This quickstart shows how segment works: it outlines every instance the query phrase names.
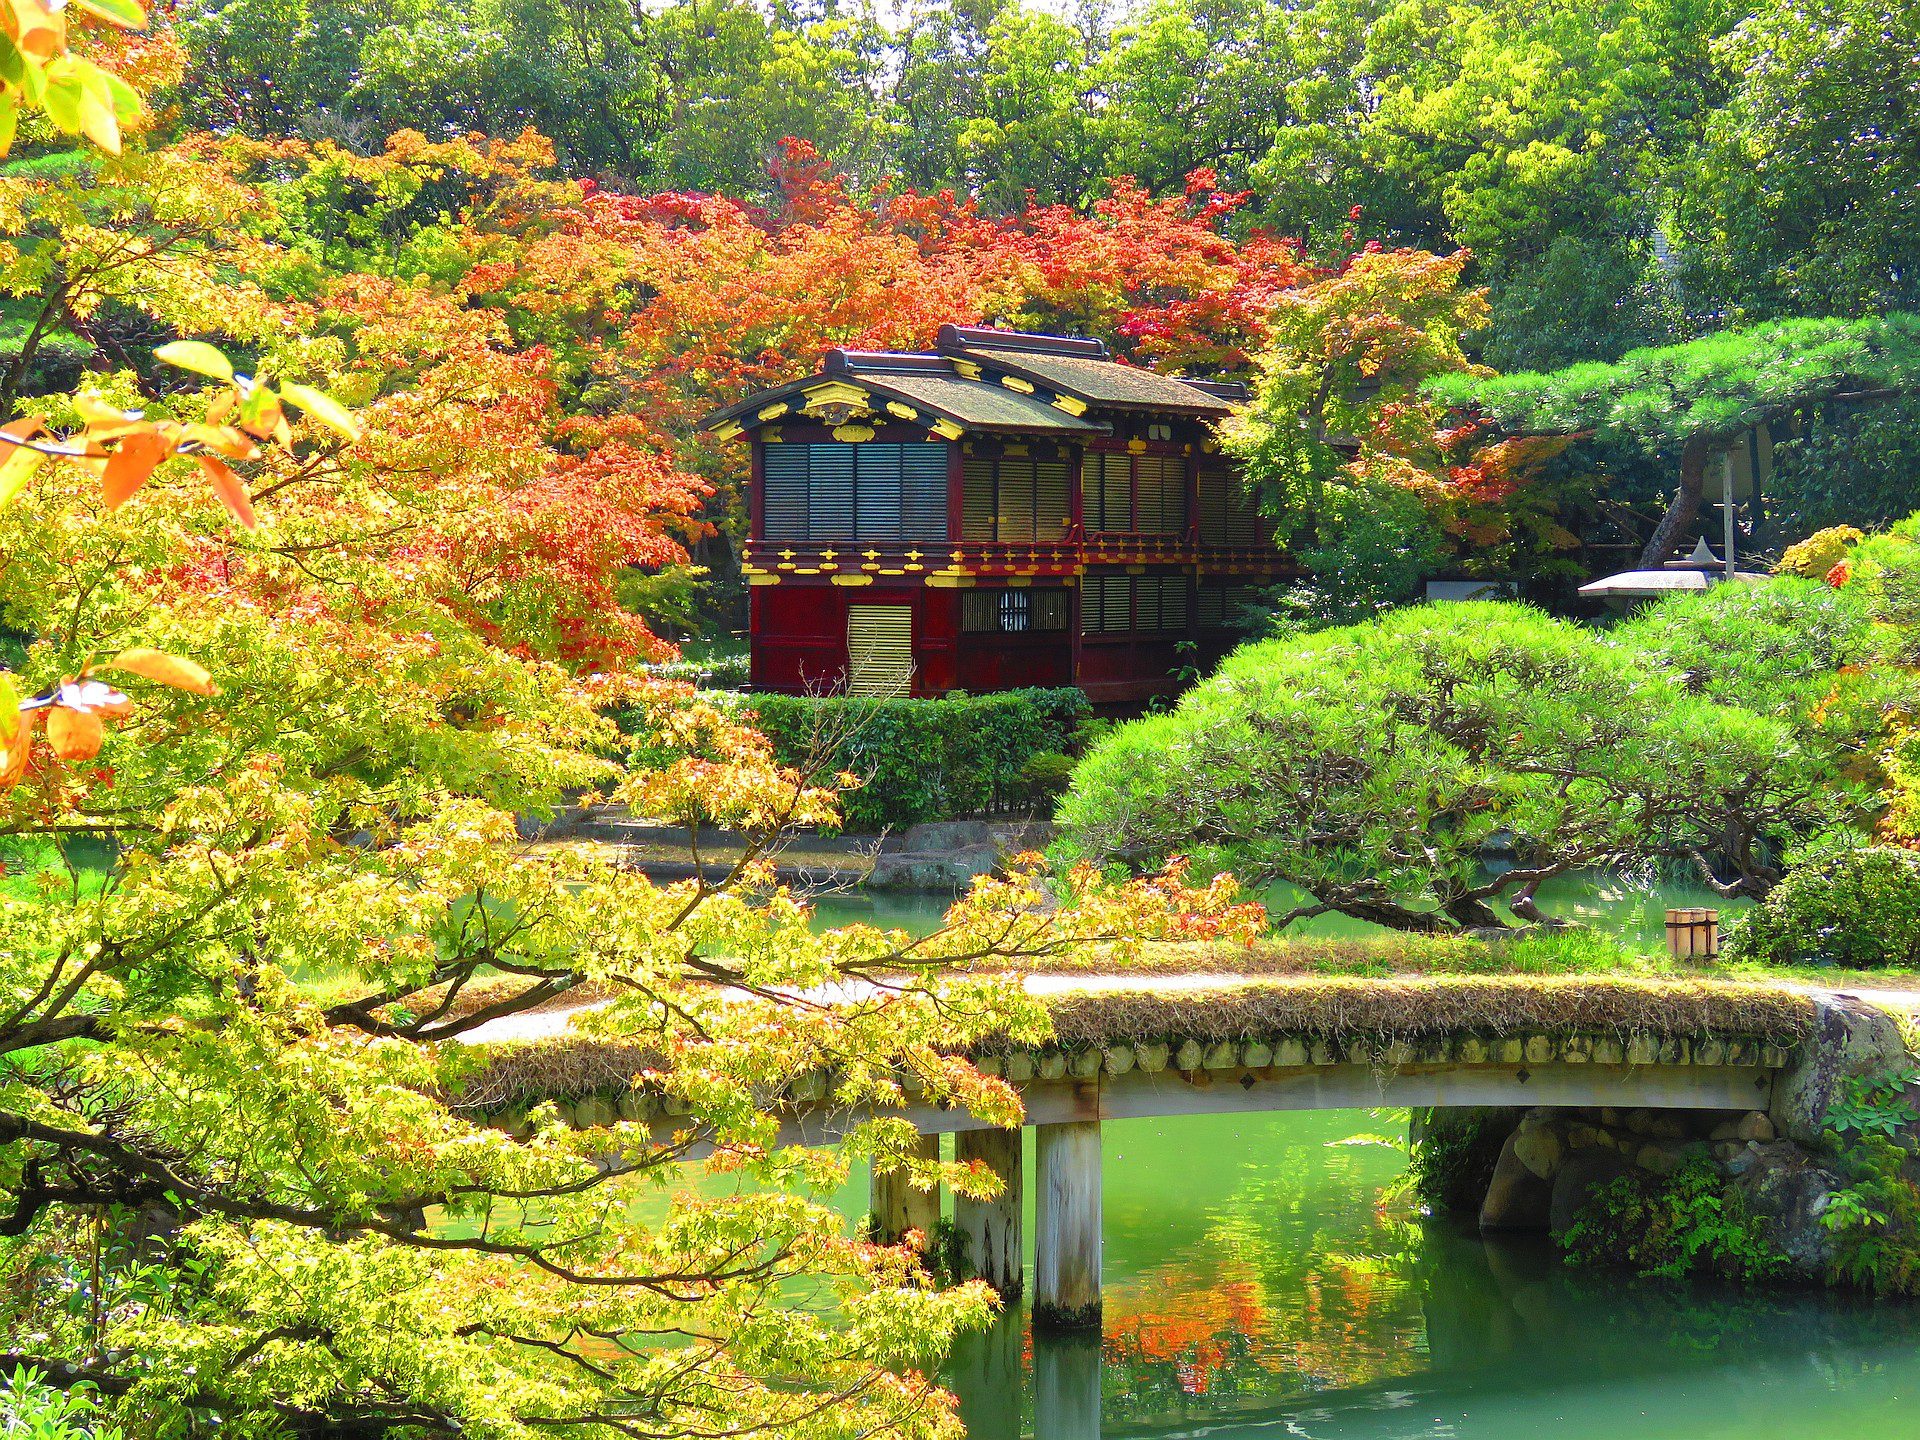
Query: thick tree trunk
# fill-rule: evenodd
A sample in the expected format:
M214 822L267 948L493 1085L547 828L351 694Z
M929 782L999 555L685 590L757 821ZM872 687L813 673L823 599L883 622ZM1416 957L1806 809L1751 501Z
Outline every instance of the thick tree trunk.
M1674 552L1692 528L1702 505L1706 465L1724 437L1702 435L1690 438L1682 449L1680 486L1644 549L1639 562L1642 569L1657 569L1674 556Z

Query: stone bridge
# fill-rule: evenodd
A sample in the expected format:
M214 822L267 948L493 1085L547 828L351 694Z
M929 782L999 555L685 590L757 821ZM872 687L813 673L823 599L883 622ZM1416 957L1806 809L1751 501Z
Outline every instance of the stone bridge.
M1230 985L1208 976L1205 984L1126 991L1118 979L1069 988L1050 998L1057 1038L1049 1047L979 1052L974 1062L1017 1088L1035 1136L1034 1319L1045 1328L1097 1326L1101 1310L1101 1125L1107 1120L1306 1109L1500 1107L1706 1112L1720 1116L1766 1114L1781 1135L1812 1144L1839 1079L1889 1064L1899 1037L1886 1013L1857 999L1777 986L1555 978L1439 977L1387 981L1255 980ZM938 1157L942 1136L951 1133L954 1158L982 1162L1001 1180L1001 1194L985 1202L954 1196L953 1220L961 1265L1009 1298L1021 1292L1025 1251L1021 1207L1027 1185L1020 1131L992 1128L970 1113L911 1098L902 1113L919 1131L922 1158ZM544 1043L523 1035L505 1046L468 1103L512 1129L531 1100L552 1100L577 1127L640 1120L671 1134L686 1106L628 1083L639 1067L624 1046L553 1033L543 1042L585 1047L602 1060L598 1082L574 1065L568 1087L531 1091L514 1081L516 1049ZM815 1074L778 1097L787 1143L828 1143L854 1118L830 1105L831 1076ZM942 1196L913 1188L895 1173L873 1178L872 1212L882 1237L934 1234Z

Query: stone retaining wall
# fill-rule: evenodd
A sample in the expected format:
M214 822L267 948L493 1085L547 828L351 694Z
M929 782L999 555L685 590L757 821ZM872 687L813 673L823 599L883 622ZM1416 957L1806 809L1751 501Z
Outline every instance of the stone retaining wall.
M1691 1160L1710 1165L1744 1212L1757 1220L1798 1279L1826 1283L1833 1275L1836 1237L1820 1218L1845 1184L1827 1120L1829 1108L1849 1080L1911 1071L1915 1062L1893 1017L1851 995L1819 997L1813 1031L1775 1076L1767 1111L1629 1110L1537 1107L1524 1111L1459 1109L1416 1113L1412 1129L1414 1145L1452 1148L1446 1203L1476 1210L1482 1231L1564 1234L1599 1190L1626 1175L1670 1176ZM1920 1134L1899 1137L1919 1157Z

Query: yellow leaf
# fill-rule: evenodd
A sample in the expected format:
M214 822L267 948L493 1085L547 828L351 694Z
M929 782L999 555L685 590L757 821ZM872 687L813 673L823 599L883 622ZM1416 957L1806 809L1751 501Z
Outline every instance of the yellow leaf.
M183 439L197 442L204 448L231 459L251 459L259 454L258 445L251 439L235 427L188 424L182 429Z
M105 425L120 425L138 422L143 418L141 412L123 411L111 405L95 392L81 392L72 397L73 407L84 423L90 428Z
M45 458L37 451L21 446L11 448L4 461L0 461L0 509L14 499L37 471Z
M26 718L19 712L20 694L10 674L0 671L0 750L9 750L25 738L27 727Z
M235 375L230 361L217 347L202 341L180 340L157 347L153 353L156 358L174 366L230 383Z
M5 445L5 458L0 461L0 508L10 503L36 472L45 458L39 451L29 448L22 443L44 429L43 423L35 417L0 426L0 445Z
M76 7L122 28L139 29L145 26L147 18L144 9L132 0L72 0Z
M196 662L148 647L131 647L113 658L104 668L122 670L162 684L206 696L212 696L217 693L209 672Z
M280 387L281 397L291 402L314 419L334 430L350 440L358 440L360 436L359 428L348 410L323 392L308 386L291 382L283 382Z
M118 118L111 103L91 88L83 88L77 102L76 119L79 130L109 154L117 155L121 153L121 142Z
M59 7L44 0L6 0L15 24L7 28L24 55L43 61L52 59L66 51L67 45L64 17L59 13Z

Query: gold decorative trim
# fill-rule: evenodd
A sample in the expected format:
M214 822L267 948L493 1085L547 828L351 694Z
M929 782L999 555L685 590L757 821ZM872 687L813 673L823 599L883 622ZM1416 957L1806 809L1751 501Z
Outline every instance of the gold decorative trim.
M808 409L839 403L850 404L864 408L870 406L873 398L870 392L864 388L844 381L829 381L807 388L804 392Z
M873 581L873 576L864 574L836 574L831 577L831 583L836 586L848 588L855 588L872 585Z
M1012 375L1004 375L999 378L1004 387L1023 394L1032 395L1035 391L1035 385L1021 377Z
M1053 406L1072 416L1078 417L1084 414L1088 408L1087 404L1078 398L1066 395L1055 395L1050 402Z
M738 421L730 420L712 427L709 432L716 440L725 441L733 439L744 433L744 428Z
M791 408L787 402L781 401L764 407L757 412L757 418L762 421L772 420L788 413Z

